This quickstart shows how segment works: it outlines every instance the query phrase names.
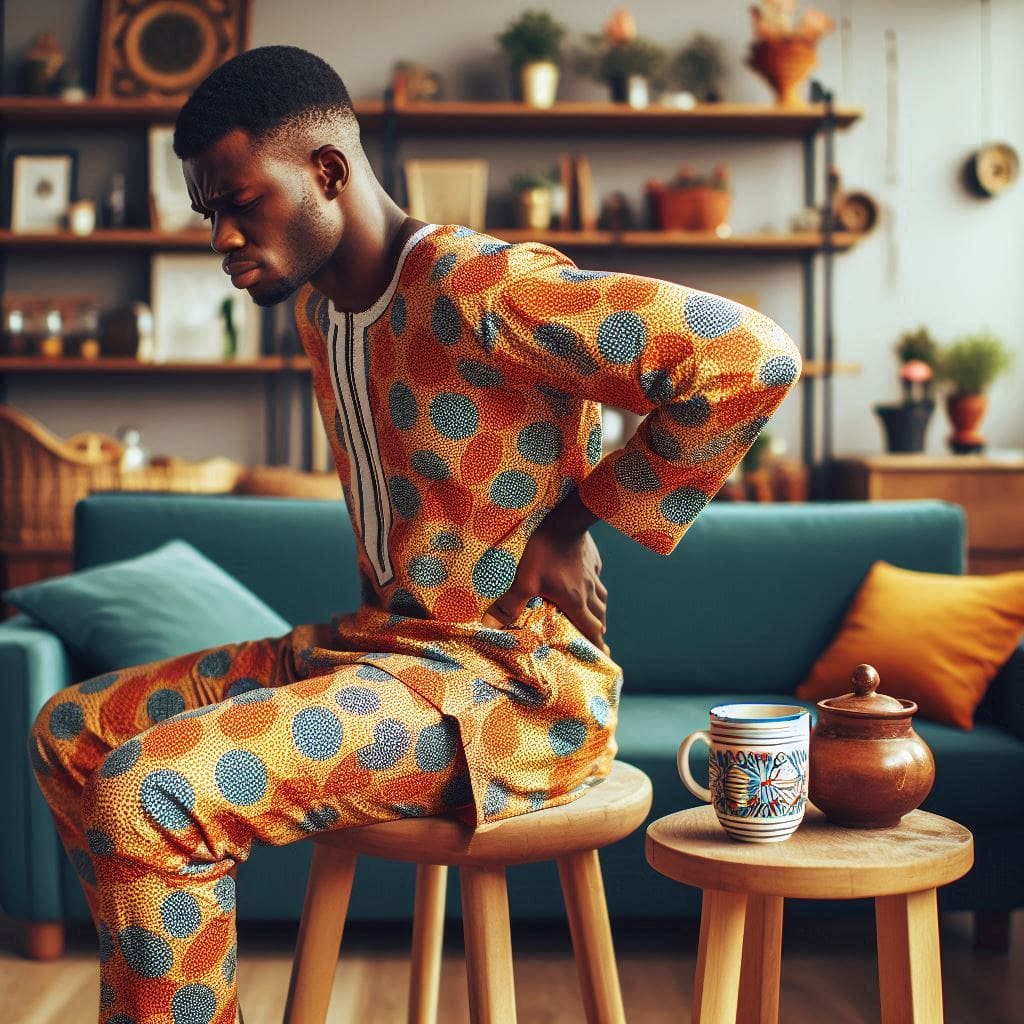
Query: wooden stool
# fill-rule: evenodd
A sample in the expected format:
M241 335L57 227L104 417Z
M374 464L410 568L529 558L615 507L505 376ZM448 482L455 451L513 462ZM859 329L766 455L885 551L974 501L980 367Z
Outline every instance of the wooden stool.
M724 833L710 805L691 809L656 820L647 830L647 860L661 874L704 890L692 1017L693 1024L730 1024L734 1021L767 1024L778 1020L783 898L828 899L875 898L882 1024L941 1024L943 1017L936 888L962 877L973 865L973 837L965 827L934 814L915 810L893 828L872 830L835 827L810 804L803 822L791 839L773 845L736 842Z
M285 1024L323 1024L326 1018L357 858L360 854L417 863L408 1021L412 1024L436 1024L447 866L459 866L471 1021L475 1024L514 1024L516 1019L508 902L505 875L506 865L557 860L588 1024L625 1024L597 849L620 840L639 828L651 808L652 790L649 778L635 767L616 761L610 776L571 803L472 828L446 817L413 818L317 834L285 1012Z

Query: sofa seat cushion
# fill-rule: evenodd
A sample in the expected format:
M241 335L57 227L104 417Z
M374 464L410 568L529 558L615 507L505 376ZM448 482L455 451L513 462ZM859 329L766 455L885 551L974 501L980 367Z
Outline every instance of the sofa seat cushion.
M979 723L971 732L915 719L915 729L933 751L936 763L937 784L921 808L952 819L972 828L987 828L1024 815L1024 788L1017 781L1024 776L1024 741L990 725ZM699 803L684 787L677 774L676 753L682 740L692 731L708 728L708 711L719 704L750 701L753 695L732 692L712 694L665 694L629 693L628 683L622 695L617 732L619 758L644 770L652 778L656 813L661 815ZM700 783L707 783L707 747L696 743L690 752L690 768ZM809 705L787 694L758 694L752 698L761 703Z

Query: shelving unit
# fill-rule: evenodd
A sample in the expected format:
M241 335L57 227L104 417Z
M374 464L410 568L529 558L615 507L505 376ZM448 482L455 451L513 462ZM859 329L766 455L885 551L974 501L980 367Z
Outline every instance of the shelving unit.
M820 138L825 138L825 168L830 164L833 132L853 126L864 114L859 108L833 106L830 95L815 85L820 101L797 110L745 104L702 105L689 110L653 107L637 111L621 104L563 103L542 111L514 103L438 102L395 105L389 93L383 101L359 100L354 104L365 136L381 136L384 162L382 182L391 195L397 195L399 141L425 135L597 137L608 136L772 138L802 142L804 155L804 205L818 205L826 186L816 153ZM821 233L734 235L723 239L714 234L648 231L551 231L538 233L511 228L488 228L509 241L538 240L569 251L603 249L615 252L716 252L739 258L796 258L803 264L805 382L804 386L803 455L810 466L830 457L831 379L835 374L857 372L859 366L834 360L831 321L832 256L856 246L859 236L835 232L827 215ZM295 377L309 372L306 359L286 354L245 362L189 364L145 364L115 359L83 360L0 357L0 402L5 398L4 380L14 375L264 375L268 425L266 443L268 461L274 461L279 447L275 424L288 420L288 410L277 408ZM0 97L0 133L13 128L98 130L174 122L177 105L87 100L77 104L37 97ZM26 235L0 229L0 290L2 286L7 253L180 250L205 251L210 245L207 232L164 233L144 228L97 230L84 238L67 233ZM824 401L824 438L816 437L818 384ZM816 293L820 282L824 296L824 326L818 331ZM273 330L273 311L264 310L264 334ZM308 467L310 457L307 428L303 458Z

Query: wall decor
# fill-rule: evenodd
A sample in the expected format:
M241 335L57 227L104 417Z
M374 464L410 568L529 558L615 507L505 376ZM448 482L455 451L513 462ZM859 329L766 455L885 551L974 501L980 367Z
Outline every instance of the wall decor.
M470 159L458 160L426 160L412 159L403 162L409 203L409 215L413 218L439 224L457 224L479 231L485 228L488 166L486 161Z
M151 294L154 323L154 362L217 362L229 357L244 360L255 358L259 351L259 311L245 292L235 289L223 271L220 257L215 254L157 252L151 259ZM225 316L225 301L230 309L230 316ZM236 351L229 356L233 343Z
M249 47L250 0L104 0L99 40L97 96L108 99L184 100L198 83L223 62Z
M19 233L55 233L63 230L65 218L74 193L77 164L76 153L69 151L51 152L16 152L11 154L11 231Z
M193 210L184 179L180 161L173 149L173 125L151 125L148 134L148 165L150 225L154 230L167 231L177 231L193 229L202 230L206 226L202 215Z

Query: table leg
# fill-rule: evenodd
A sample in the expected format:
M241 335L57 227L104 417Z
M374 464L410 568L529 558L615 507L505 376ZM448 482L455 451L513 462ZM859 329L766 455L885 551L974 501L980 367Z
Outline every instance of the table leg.
M879 981L882 1024L943 1024L941 971L936 891L931 889L914 893L875 897Z
M748 898L746 921L744 930L742 960L737 1019L738 1024L778 1024L781 963L781 947L783 924L783 897L751 894Z
M699 946L693 1000L692 1024L731 1024L736 1019L743 941L748 899L747 894L705 889L703 893Z

